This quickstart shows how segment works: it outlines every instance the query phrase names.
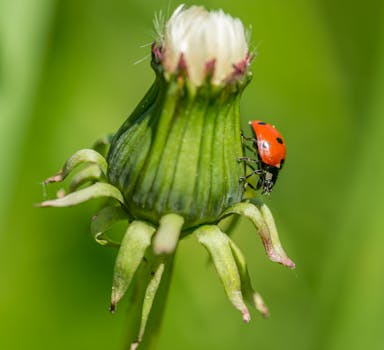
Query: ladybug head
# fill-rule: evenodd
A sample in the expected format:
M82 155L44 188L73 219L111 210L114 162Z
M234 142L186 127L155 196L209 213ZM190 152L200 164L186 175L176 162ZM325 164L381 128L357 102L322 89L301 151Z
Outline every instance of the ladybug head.
M269 195L271 192L277 180L278 174L280 169L276 167L265 165L262 170L262 172L260 175L257 185L257 189L258 189L262 188L262 194L264 194Z

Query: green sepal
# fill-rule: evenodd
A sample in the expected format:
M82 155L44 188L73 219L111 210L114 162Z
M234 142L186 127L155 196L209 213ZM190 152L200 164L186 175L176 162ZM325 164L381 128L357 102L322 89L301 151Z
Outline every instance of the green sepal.
M47 200L36 205L42 207L68 207L76 205L87 201L91 199L99 198L103 197L107 197L115 199L123 204L123 197L119 190L115 187L109 184L105 183L97 183L85 188L69 194L63 197L52 200Z
M258 207L261 213L268 228L269 238L268 236L267 243L273 248L273 253L276 254L275 259L282 264L292 269L295 269L295 264L287 255L283 249L272 213L268 206L260 200L256 199L251 199L250 202Z
M147 323L149 319L155 298L159 288L164 271L165 265L163 259L159 260L155 259L157 260L152 263L151 270L151 274L152 276L147 287L144 298L142 311L142 315L139 333L138 342L141 342L144 336L146 329Z
M157 231L153 241L153 249L156 254L161 254L163 253L168 254L172 253L175 249L177 245L181 232L184 222L184 218L179 215L175 214L168 214L161 217Z
M108 153L111 142L112 139L114 135L112 134L110 134L96 140L92 147L92 149L99 153L100 154L104 157L106 157L107 153Z
M295 268L295 264L287 255L282 247L272 214L267 206L260 201L255 200L253 203L245 202L238 203L230 207L222 213L221 219L229 215L234 214L242 215L250 219L256 228L262 241L268 256L271 261L277 262L292 269Z
M106 246L119 247L120 243L116 242L108 237L106 233L116 222L125 220L128 221L129 217L126 211L120 206L116 206L112 207L106 207L101 210L92 218L91 227L91 233L96 242L101 245Z
M151 239L155 231L154 227L142 221L133 221L129 226L122 240L118 254L115 263L113 278L111 305L110 309L112 313L115 309L117 304L124 295L128 288L136 271L143 259L145 252L151 243Z
M229 216L222 220L218 223L219 228L229 236L231 236L234 231L235 231L239 224L240 220L241 217L238 215L231 215L233 216Z
M70 184L69 189L70 192L74 192L83 185L89 182L94 182L98 181L105 180L105 176L103 172L97 164L91 164L86 167L78 172L73 178Z
M231 302L237 310L238 309L242 314L244 322L250 322L250 315L247 307L244 302L242 292L241 279L237 265L230 245L230 241L227 235L222 232L216 225L206 225L200 227L194 231L199 241L207 250L211 257L217 272L223 284L226 293Z
M144 259L136 274L134 288L133 288L129 304L129 315L128 320L129 324L127 329L129 344L129 349L133 350L138 348L143 349L154 349L158 338L159 329L169 287L173 268L174 254L164 255L157 255L153 254L152 250L148 249Z
M229 237L229 241L232 252L235 259L240 276L241 282L241 286L244 297L248 303L254 307L265 317L269 317L269 311L260 294L253 289L247 266L246 261L241 251L233 241Z
M93 163L97 164L105 175L107 174L108 165L106 159L99 153L92 149L81 149L73 154L66 162L63 167L61 171L60 171L55 175L45 180L44 183L46 184L54 182L60 182L64 180L75 168L82 164L87 163Z

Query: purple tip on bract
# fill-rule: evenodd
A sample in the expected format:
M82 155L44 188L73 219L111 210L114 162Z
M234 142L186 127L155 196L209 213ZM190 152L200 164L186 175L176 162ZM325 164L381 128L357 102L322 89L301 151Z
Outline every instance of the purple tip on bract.
M206 74L209 75L213 76L215 70L216 60L217 59L213 59L209 61L206 64Z
M249 313L248 309L243 309L242 312L243 321L246 323L249 323L251 319L250 313Z
M253 295L253 298L256 309L262 314L262 316L266 318L269 317L269 310L267 306L262 298L260 294L255 292Z
M270 240L271 239L265 239L263 238L262 240L267 254L270 260L281 264L291 269L295 269L295 263L289 258L281 247L275 247Z
M116 303L114 302L113 301L110 305L109 309L110 313L111 313L113 314L116 310Z
M131 350L136 350L137 349L139 345L139 341L136 341L132 343L130 349Z
M60 172L59 172L55 175L46 179L44 182L44 184L54 183L55 182L59 182L63 181L62 172L61 170Z
M184 54L182 53L180 56L179 61L177 67L177 68L179 75L183 75L188 76L188 71L187 62L186 62Z

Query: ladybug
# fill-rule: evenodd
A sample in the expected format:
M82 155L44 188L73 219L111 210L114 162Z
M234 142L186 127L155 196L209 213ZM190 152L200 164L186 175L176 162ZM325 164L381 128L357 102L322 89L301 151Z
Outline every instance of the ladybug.
M259 174L259 179L255 190L262 188L262 193L266 195L270 193L277 180L278 175L284 163L286 155L286 145L284 139L278 130L272 125L259 120L249 122L254 138L248 138L242 135L242 138L252 142L252 147L245 145L245 147L253 152L257 155L257 160L246 157L239 158L246 163L253 171L252 173L242 178L243 182L254 174ZM257 168L252 166L252 162L257 163ZM251 188L255 189L251 184L247 183Z

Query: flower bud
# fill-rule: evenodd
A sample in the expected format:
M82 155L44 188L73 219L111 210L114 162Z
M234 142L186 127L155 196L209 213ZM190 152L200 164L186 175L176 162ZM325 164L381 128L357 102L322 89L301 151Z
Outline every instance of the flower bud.
M186 228L216 221L223 210L242 199L243 189L239 181L243 173L242 165L237 162L237 158L242 155L239 106L240 96L250 77L247 67L249 62L244 30L241 22L219 11L211 13L200 7L179 7L166 24L164 36L152 46L152 65L156 72L156 80L144 98L113 138L107 159L109 164L108 179L123 193L130 214L157 223L163 215L170 213L178 214L184 218Z

